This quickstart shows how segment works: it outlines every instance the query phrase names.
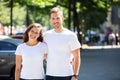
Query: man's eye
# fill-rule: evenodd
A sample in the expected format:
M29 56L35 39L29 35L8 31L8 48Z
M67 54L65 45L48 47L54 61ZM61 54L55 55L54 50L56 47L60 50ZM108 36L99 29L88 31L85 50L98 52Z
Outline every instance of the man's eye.
M34 31L30 31L33 33L34 33Z
M54 20L54 18L51 19Z

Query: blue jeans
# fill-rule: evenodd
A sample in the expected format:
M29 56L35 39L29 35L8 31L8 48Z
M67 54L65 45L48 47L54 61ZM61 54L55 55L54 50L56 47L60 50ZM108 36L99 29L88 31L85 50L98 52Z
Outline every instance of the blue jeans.
M46 80L71 80L72 76L61 77L59 76L55 77L57 76L52 76L46 75Z
M45 80L43 79L24 79L20 78L20 80Z

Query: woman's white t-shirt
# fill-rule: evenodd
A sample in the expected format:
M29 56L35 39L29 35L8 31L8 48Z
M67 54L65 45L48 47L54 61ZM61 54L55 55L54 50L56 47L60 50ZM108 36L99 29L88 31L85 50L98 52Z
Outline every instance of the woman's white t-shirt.
M48 48L48 52L47 67L47 73L45 74L52 76L68 76L73 75L73 67L71 63L70 63L73 57L71 52L76 49L80 48L81 46L75 33L72 32L66 29L65 29L60 33L56 33L54 30L54 29L51 30L46 32L44 36L45 40L46 44L47 43Z
M41 42L40 41L37 45L33 46L29 46L25 43L20 44L17 48L15 54L17 55L21 55L22 57L22 62L21 77L19 78L30 79L43 79L44 78L44 74L43 63L44 54L47 53L47 47L45 43Z

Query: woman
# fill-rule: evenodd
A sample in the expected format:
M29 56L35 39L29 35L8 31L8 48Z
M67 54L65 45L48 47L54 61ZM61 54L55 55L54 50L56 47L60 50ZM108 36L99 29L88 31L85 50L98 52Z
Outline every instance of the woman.
M15 53L16 55L16 63L15 76L15 80L44 80L44 76L43 61L44 59L47 55L47 47L45 43L43 41L42 31L42 27L41 25L37 23L32 23L34 24L29 25L27 29L24 34L24 36L23 43L18 46Z

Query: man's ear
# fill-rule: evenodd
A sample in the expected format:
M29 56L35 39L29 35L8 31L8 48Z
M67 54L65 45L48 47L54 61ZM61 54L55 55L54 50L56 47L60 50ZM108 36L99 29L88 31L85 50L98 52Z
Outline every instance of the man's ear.
M62 15L62 20L64 20L64 17Z

